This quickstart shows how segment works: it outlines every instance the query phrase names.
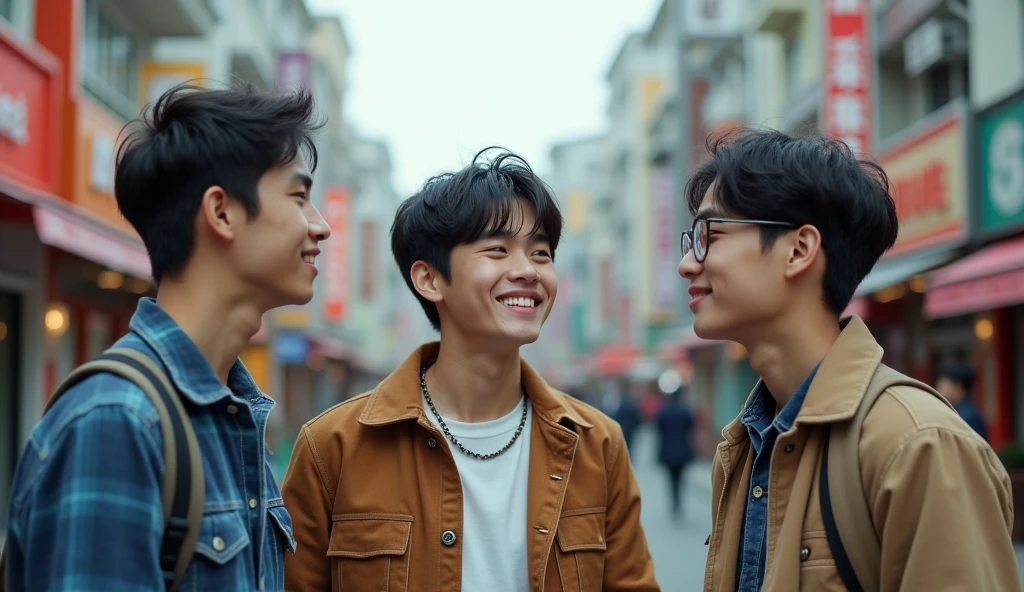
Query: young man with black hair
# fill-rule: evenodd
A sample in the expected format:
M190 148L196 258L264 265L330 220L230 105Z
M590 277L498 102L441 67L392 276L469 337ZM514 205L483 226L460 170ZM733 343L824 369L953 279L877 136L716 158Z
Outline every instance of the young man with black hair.
M987 428L983 415L973 401L973 387L975 379L975 372L969 365L962 363L949 363L941 366L935 385L936 389L952 404L962 419L983 438L987 441Z
M504 151L488 162L482 153L460 172L438 175L399 207L392 230L392 248L397 264L440 337L440 342L420 346L395 372L370 393L338 405L304 425L283 484L285 502L294 518L298 551L286 561L287 589L295 592L341 590L534 592L567 590L650 591L658 589L640 521L640 497L620 428L604 414L551 388L520 356L520 347L536 340L556 298L557 282L552 262L562 229L562 217L547 187L520 157Z
M897 238L898 220L885 174L877 165L857 159L843 142L819 138L794 138L775 131L743 131L710 146L711 158L698 167L686 187L686 200L696 222L683 236L679 274L689 281L695 333L703 338L736 341L747 349L752 367L762 376L736 420L726 427L713 464L712 520L705 590L719 592L846 590L844 556L862 567L874 562L878 575L858 582L864 590L1012 590L1020 587L1010 533L1012 510L1009 477L990 449L935 392L879 365L883 352L859 317L839 319L862 279ZM819 468L830 431L853 419L862 402L879 395L866 416L853 455L859 457L860 488L831 493L835 497L864 498L866 532L876 534L881 552L865 561L860 551L869 540L843 541L849 556L834 552L819 495ZM832 515L853 511L850 505L836 504ZM881 380L894 377L904 384L887 388ZM849 467L831 465L829 471L850 471Z
M156 299L141 299L127 334L114 347L133 349L150 357L168 375L192 422L204 471L205 496L198 543L178 590L283 590L283 557L295 545L289 517L268 464L264 433L273 401L259 390L238 357L270 308L311 301L318 243L331 233L310 199L311 172L316 166L314 103L308 93L274 96L251 89L207 90L181 85L165 93L148 113L130 128L119 151L115 179L117 206L145 242L158 292ZM161 490L165 475L163 437L156 407L134 383L109 373L88 377L63 395L33 430L15 475L10 512L9 591L100 590L111 592L164 589L161 554L164 523Z

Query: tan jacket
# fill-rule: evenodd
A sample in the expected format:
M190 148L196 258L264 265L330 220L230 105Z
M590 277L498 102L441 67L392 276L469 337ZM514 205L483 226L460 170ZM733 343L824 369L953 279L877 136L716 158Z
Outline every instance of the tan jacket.
M456 465L444 436L427 418L422 407L419 380L421 363L437 355L437 343L421 347L372 392L336 406L307 423L300 433L283 485L283 498L293 520L298 552L286 557L286 590L293 591L375 592L380 591L459 591L462 579L462 492ZM594 409L555 390L524 362L521 379L533 405L526 525L530 591L654 591L659 589L640 521L640 495L619 425ZM442 533L453 530L457 542L451 546L442 545Z
M900 386L886 390L865 418L860 444L862 482L882 548L880 591L961 591L977 592L1019 590L1020 584L1010 533L1013 509L1008 475L990 447L942 401L920 389ZM763 590L783 592L844 590L825 536L818 495L819 456L829 423L852 418L883 353L860 318L853 317L821 364L792 429L779 436L772 453L769 482L767 562ZM706 592L734 592L742 525L754 455L745 428L738 418L723 430L725 441L719 445L713 465L712 529L705 578Z

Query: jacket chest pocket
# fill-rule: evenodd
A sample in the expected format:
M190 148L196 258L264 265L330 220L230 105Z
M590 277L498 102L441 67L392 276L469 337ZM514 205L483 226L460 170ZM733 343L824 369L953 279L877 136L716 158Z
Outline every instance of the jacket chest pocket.
M843 591L847 590L840 577L824 531L804 533L799 551L800 571L800 589L810 591Z
M249 532L245 520L240 512L242 505L239 501L236 509L212 511L207 510L202 517L199 536L191 563L182 583L181 590L225 590L237 587L239 582L251 580L254 572L254 559Z
M604 557L607 547L605 539L605 509L587 510L573 512L560 518L556 532L557 549L556 556L562 587L565 592L601 592L603 585Z
M347 514L334 516L327 555L332 558L332 579L334 592L404 592L408 589L411 529L413 516L378 514Z

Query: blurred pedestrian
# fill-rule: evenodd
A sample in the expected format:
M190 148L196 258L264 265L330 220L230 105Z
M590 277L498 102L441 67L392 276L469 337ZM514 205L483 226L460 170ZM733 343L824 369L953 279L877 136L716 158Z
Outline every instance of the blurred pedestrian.
M897 238L899 221L887 177L876 163L860 159L841 141L818 137L795 138L781 132L741 130L709 145L710 158L700 164L686 185L685 196L694 226L683 234L679 274L689 281L694 331L700 338L738 342L748 353L750 364L761 377L737 418L725 428L712 470L713 528L710 538L706 588L712 590L787 592L846 588L874 590L1016 590L1020 585L1010 532L1013 514L1008 475L993 452L933 389L881 365L882 349L859 317L841 318L858 285ZM832 433L849 442L859 462L822 465ZM850 475L858 482L845 491L827 488L833 474ZM838 427L864 416L857 433L845 435ZM840 534L838 520L849 529Z
M670 508L673 518L683 518L683 504L682 500L685 470L694 457L691 439L694 422L692 412L683 400L683 387L679 387L668 395L668 400L657 413L655 420L659 438L658 457L659 462L666 470L669 482L671 504Z
M285 560L288 591L381 590L523 592L593 589L654 592L658 587L640 519L640 493L619 428L605 414L552 388L520 357L520 347L536 340L556 298L558 283L552 263L562 230L562 218L552 194L522 158L503 151L489 161L482 152L462 171L438 175L399 207L392 229L392 250L401 272L441 339L422 346L372 392L335 407L303 426L284 483L284 502L294 516L299 551Z
M612 416L620 424L627 447L631 454L634 449L633 444L637 430L642 425L643 421L637 399L640 393L630 392L629 382L622 382L618 404Z
M162 487L171 467L165 466L164 435L156 406L133 381L111 374L95 374L70 387L33 429L11 485L8 591L75 590L131 591L164 589L176 581L192 589L225 591L284 590L284 552L296 550L290 520L269 467L263 432L274 401L262 393L238 357L260 327L263 314L276 306L306 304L312 299L317 247L331 232L310 200L311 173L316 163L314 106L310 94L268 94L248 86L226 91L179 86L162 95L150 112L129 127L115 167L115 193L119 209L146 245L158 291L156 299L141 298L126 335L113 346L142 353L167 375L193 423L198 452L205 475L205 499L197 500L201 513L191 546L177 510L166 531ZM178 480L187 509L189 485ZM179 450L187 444L184 436L176 435Z
M940 369L936 383L936 388L954 407L962 419L984 439L988 439L987 428L983 415L973 401L973 386L975 379L974 370L968 365L961 363L949 363Z

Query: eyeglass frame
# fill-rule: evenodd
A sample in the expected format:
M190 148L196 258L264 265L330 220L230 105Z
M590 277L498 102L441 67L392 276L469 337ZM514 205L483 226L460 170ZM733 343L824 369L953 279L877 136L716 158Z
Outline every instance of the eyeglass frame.
M693 252L695 260L699 263L703 263L706 259L707 252L710 247L710 241L702 255L698 256L695 237L695 232L698 224L703 223L707 225L707 229L708 239L710 239L710 226L712 222L721 223L754 224L752 225L780 227L795 229L799 228L799 225L787 222L762 220L736 219L713 217L699 218L694 219L691 229L682 232L680 240L680 247L683 259L685 258L689 251ZM688 239L691 246L688 252L686 249L685 243Z

